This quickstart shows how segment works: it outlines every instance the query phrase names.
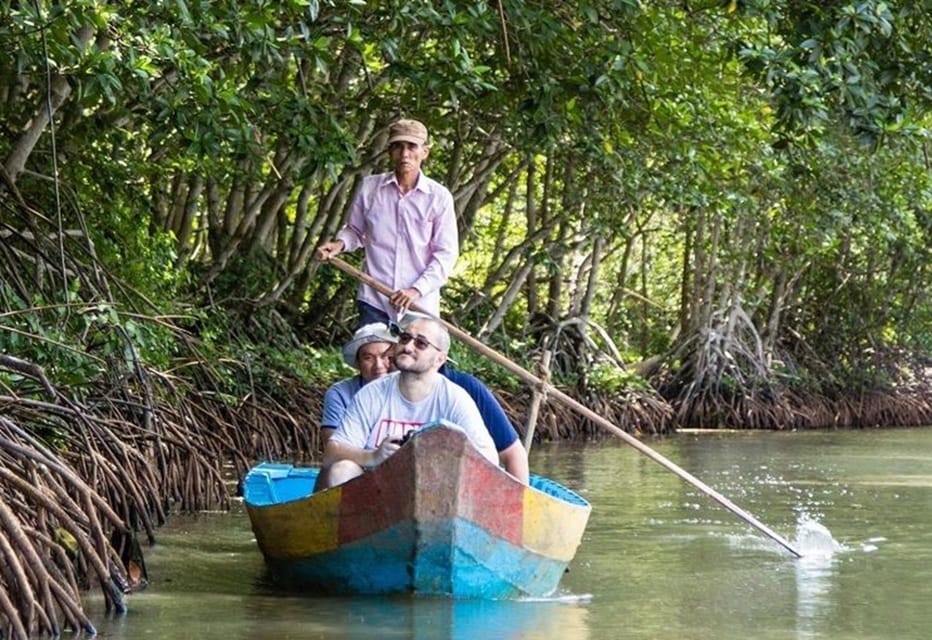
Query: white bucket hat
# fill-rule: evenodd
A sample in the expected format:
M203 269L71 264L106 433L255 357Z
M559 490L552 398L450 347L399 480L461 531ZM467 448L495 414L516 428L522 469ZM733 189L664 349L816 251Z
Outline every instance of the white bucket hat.
M356 331L353 337L343 348L343 357L345 362L352 367L357 367L357 354L359 349L364 345L375 342L382 342L394 344L398 341L397 337L391 333L388 326L383 323L372 323L363 326Z

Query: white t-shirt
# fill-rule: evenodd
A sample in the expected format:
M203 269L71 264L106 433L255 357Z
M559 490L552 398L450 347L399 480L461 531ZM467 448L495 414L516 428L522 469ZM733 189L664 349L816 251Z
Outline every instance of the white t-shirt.
M399 372L394 372L365 385L357 392L343 417L342 425L334 433L332 438L341 443L358 448L376 449L385 438L400 439L408 432L440 419L447 420L462 428L473 445L481 454L492 462L498 465L498 455L493 441L483 422L477 406L465 390L438 374L436 384L428 396L419 402L413 403L404 398L399 389Z

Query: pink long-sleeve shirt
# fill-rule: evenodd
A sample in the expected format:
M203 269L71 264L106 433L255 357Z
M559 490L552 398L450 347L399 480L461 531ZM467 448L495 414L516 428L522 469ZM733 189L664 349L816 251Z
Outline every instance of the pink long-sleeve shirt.
M457 225L452 195L446 187L420 173L414 188L403 195L393 172L365 177L351 206L347 225L335 236L344 243L343 251L351 251L363 246L365 253L365 271L376 280L385 284L394 291L411 287L416 288L422 297L415 303L434 315L439 315L440 288L445 284L453 269L459 253ZM393 320L397 317L387 298L363 283L358 294L359 299L385 311Z

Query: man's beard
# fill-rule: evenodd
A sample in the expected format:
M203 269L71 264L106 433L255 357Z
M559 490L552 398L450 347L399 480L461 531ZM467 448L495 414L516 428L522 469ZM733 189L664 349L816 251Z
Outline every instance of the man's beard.
M431 362L418 360L409 354L401 354L408 357L402 358L396 355L395 364L395 369L402 372L419 373L424 373L430 371L432 368Z

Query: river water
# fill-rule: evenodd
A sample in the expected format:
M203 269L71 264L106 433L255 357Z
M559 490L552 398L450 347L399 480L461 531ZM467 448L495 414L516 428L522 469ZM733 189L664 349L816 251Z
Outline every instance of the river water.
M926 640L932 632L932 428L800 433L746 432L684 433L648 444L747 511L804 553L800 560L670 472L621 442L538 445L531 453L531 470L566 484L592 502L593 512L580 549L554 598L505 602L455 601L439 598L340 598L281 592L269 586L244 510L177 517L159 532L159 544L146 551L151 587L128 597L129 613L107 618L96 594L87 603L102 638L303 639L313 638L522 639L739 639Z

